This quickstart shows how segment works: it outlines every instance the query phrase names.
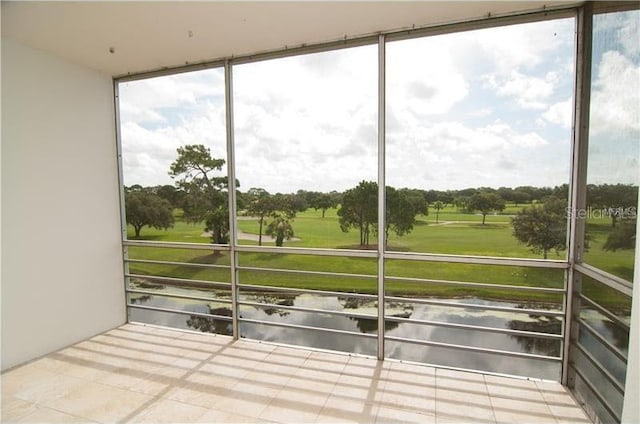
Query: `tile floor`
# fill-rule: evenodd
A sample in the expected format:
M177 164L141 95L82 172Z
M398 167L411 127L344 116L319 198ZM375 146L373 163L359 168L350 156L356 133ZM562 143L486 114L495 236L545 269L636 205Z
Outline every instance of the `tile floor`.
M139 325L128 324L2 374L2 422L87 422L110 423L138 422L161 423L395 423L590 423L584 414L561 384L505 378L435 368L392 361L379 362L374 359L285 347L243 340L234 342L230 337L189 333Z

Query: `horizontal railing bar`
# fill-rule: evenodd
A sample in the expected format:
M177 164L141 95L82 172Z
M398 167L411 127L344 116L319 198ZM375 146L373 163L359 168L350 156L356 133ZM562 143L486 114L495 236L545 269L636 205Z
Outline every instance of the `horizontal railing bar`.
M385 316L385 321L390 321L403 323L425 325L449 328L463 329L467 330L489 332L528 337L549 339L558 340L563 340L563 335L557 334L528 331L478 326L454 323L450 323L426 320L389 316Z
M517 266L538 268L565 269L569 268L569 263L564 261L537 259L496 257L488 256L454 255L444 254L432 254L409 252L398 252L384 251L385 259L420 261L460 263L486 265L513 266Z
M325 332L348 335L360 337L371 338L377 338L377 335L373 334L366 333L352 332L338 329L324 328L285 323L259 320L239 317L238 321L243 322L264 325L269 325L289 328L307 330Z
M564 312L560 311L553 311L508 307L496 306L449 302L436 300L415 298L407 298L395 296L385 296L385 301L391 301L409 303L413 303L434 305L454 307L458 308L473 309L488 310L519 313L535 315L552 316L564 316Z
M622 326L627 330L630 330L630 325L613 313L611 312L603 306L588 297L582 293L579 293L579 298L584 301L589 305L616 323Z
M602 335L582 318L578 318L576 321L593 336L616 356L626 364L628 359L626 355L615 346Z
M625 295L631 297L633 289L633 284L619 277L584 263L574 264L574 269L580 273L616 290Z
M126 273L124 277L133 278L138 278L143 279L156 280L167 284L165 285L174 285L204 288L215 288L217 287L229 290L231 289L231 283L192 279L186 279L171 277L148 275Z
M582 371L573 363L569 363L576 373L582 380L584 384L588 387L598 400L613 417L620 423L620 414L615 412L613 408L599 391L596 387Z
M321 271L314 271L300 270L290 269L268 268L260 267L238 266L237 269L242 270L264 272L286 273L308 275L319 275L326 276L345 277L354 278L373 279L377 279L377 276L373 275L344 273Z
M217 268L230 269L230 265L206 264L194 263L190 263L170 261L153 260L141 259L132 259L126 258L124 262L131 263L136 263L151 264L162 265L183 266L187 267L210 268Z
M621 383L607 370L603 366L583 345L578 342L573 344L587 359L593 366L597 368L599 372L603 374L620 394L624 395L625 390Z
M411 339L393 336L385 336L385 340L400 342L416 344L428 346L470 351L478 353L496 354L505 356L520 357L530 359L542 360L558 362L563 359L560 357L556 357L543 355L539 355L526 353L501 350L470 346L454 344L439 342L424 340Z
M237 252L248 253L265 253L288 254L323 256L356 257L373 258L377 258L377 251L345 249L308 248L280 247L258 246L242 245L238 245L234 247Z
M138 309L158 311L162 312L173 313L184 315L195 316L206 318L210 318L231 321L232 317L228 316L209 314L179 310L172 309L168 308L164 308L153 306L142 305L138 305L127 303L127 307Z
M523 286L504 284L482 283L458 281L449 280L429 279L413 277L385 276L385 280L402 281L413 281L423 283L431 283L448 285L467 286L472 287L495 288L513 290L532 291L554 293L564 294L567 291L563 288L551 288L527 286Z
M385 251L384 255L386 259L438 262L460 263L484 265L517 266L538 268L561 269L567 269L570 264L566 261L537 259L483 256L461 255L397 252ZM238 252L249 253L262 253L293 254L319 256L358 257L369 258L378 258L378 251L347 249L309 248L238 245L233 248ZM153 247L204 250L220 250L227 251L231 249L229 245L175 242L161 242L124 240L122 245L134 247Z
M318 313L332 315L343 316L353 318L359 318L364 319L377 320L377 315L357 314L341 311L329 310L294 306L282 305L267 303L243 301L238 302L239 305L252 306L260 308L269 308L287 310L303 312L314 313Z
M156 296L168 297L184 299L197 300L210 302L231 303L230 299L211 298L196 296L180 294L175 294L167 292L157 292L145 290L133 289L126 289L127 293L146 294Z
M230 245L215 244L176 242L160 242L136 240L137 241L129 240L123 240L123 246L132 247L143 247L150 248L154 247L161 248L169 248L193 250L208 250L210 251L215 250L230 251Z
M346 292L330 291L298 288L256 285L248 284L238 284L238 288L257 291L272 291L296 293L301 293L322 295L350 297L364 299L377 300L377 296L369 294Z

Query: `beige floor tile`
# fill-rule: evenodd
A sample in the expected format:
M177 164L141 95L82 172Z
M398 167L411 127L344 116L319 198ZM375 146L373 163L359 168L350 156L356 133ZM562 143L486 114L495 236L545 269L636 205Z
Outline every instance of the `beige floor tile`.
M283 423L314 423L323 405L314 405L307 402L300 402L276 397L271 402L260 414L258 418Z
M576 405L555 405L549 404L548 406L551 412L556 419L559 424L566 423L591 423L591 422L585 412L582 408Z
M379 402L380 405L389 408L402 409L428 415L435 415L436 409L436 391L435 387L415 386L410 383L403 383L387 381L383 392Z
M471 421L479 423L495 423L495 418L488 394L486 395L478 394L455 390L442 389L436 388L436 415L437 419L446 419L456 421L468 422Z
M442 369L395 361L378 361L372 358L292 348L204 334L190 333L133 325L127 325L2 374L2 421L9 422L25 419L48 422L68 422L93 420L103 422L127 420L134 422L228 422L285 423L289 422L352 423L418 422L423 423L501 423L511 422L588 423L587 417L566 389L558 383L517 379Z
M497 423L503 424L518 423L525 423L556 424L555 418L545 403L538 400L529 401L518 399L512 399L504 397L491 397L491 402Z
M167 399L158 399L142 411L137 415L131 418L128 422L135 423L188 423L197 422L209 409Z
M542 394L534 381L519 379L486 375L485 378L488 394L494 397L503 397L511 399L517 399L530 401L535 400L540 402L544 401Z
M274 397L278 394L279 390L272 387L265 387L242 382L237 384L234 388L221 394L221 402L213 407L218 410L233 414L249 416L257 419L270 403Z
M410 411L385 407L381 405L378 409L375 424L399 424L403 423L412 424L435 424L436 420L435 414L431 415L422 414Z
M291 374L284 374L275 372L270 368L265 367L248 373L242 378L242 382L247 382L253 384L280 389L287 384L291 377Z
M93 382L89 382L79 389L57 399L45 403L44 405L51 408L65 413L100 422L111 422L123 420L140 412L153 398L150 396L114 387L107 386Z
M75 390L85 384L86 380L50 372L38 368L30 364L2 375L2 396L10 396L27 401L37 403L44 403L48 401L62 397Z
M327 400L324 406L318 415L316 422L329 423L374 423L376 418L377 410L378 406L373 403L369 403L339 396L331 395Z
M316 380L312 378L308 378L303 376L292 376L282 389L291 389L304 391L309 390L319 393L325 394L328 396L331 394L335 386L335 382L329 381L330 382ZM339 376L335 379L339 378Z
M209 386L183 382L181 382L160 393L160 395L164 398L186 403L207 408L214 408L227 401L228 399L218 390L211 389Z
M348 397L369 402L374 402L381 399L384 389L385 382L377 379L341 374L332 391L332 394L341 397Z
M107 367L100 363L63 354L58 352L39 359L33 362L32 365L47 371L87 380L94 380L100 377L111 368Z
M313 385L309 385L307 389L291 388L286 387L279 391L272 401L282 404L286 403L297 404L302 408L306 408L317 409L317 413L324 406L330 394L322 391L318 391L314 390Z
M37 410L37 405L35 403L16 398L12 396L2 396L0 411L1 412L0 419L1 422L5 423L17 421L21 418L32 413Z
M47 407L38 407L37 410L17 421L21 423L36 423L40 424L45 423L83 423L94 422L82 417L64 413Z

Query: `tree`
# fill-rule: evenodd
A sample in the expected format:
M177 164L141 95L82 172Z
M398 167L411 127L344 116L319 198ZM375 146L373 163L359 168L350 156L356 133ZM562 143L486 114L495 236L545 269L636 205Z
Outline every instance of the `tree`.
M521 242L530 247L532 252L537 253L542 253L544 258L547 259L548 253L552 249L556 251L566 249L567 217L566 209L567 205L566 200L551 197L546 199L543 204L526 207L517 213L511 220L513 227L513 235Z
M279 247L283 246L283 242L286 238L288 240L295 235L293 229L288 217L284 214L274 214L273 219L268 225L266 230L266 234L271 236L275 238L275 244Z
M436 211L436 223L438 223L439 212L444 206L442 202L440 201L435 201L432 206Z
M414 206L414 198L406 191L400 190L387 186L385 191L386 201L386 207L384 241L386 247L388 243L389 231L392 230L396 235L401 236L407 234L413 230L413 225L417 212ZM377 230L377 223L375 227Z
M358 228L360 235L360 246L369 248L369 236L373 228L377 221L377 183L368 181L362 181L355 187L344 192L341 205L337 212L339 219L340 227L343 232L348 232L350 228Z
M487 214L492 211L502 211L505 207L505 202L501 197L494 193L481 192L470 196L468 203L468 209L471 211L480 211L482 215L482 225L484 225Z
M310 199L309 205L316 210L322 210L322 218L324 218L327 209L335 207L338 205L338 199L334 196L329 193L319 193Z
M637 220L633 218L620 219L619 225L614 228L612 228L602 248L607 251L615 251L619 249L632 249L635 247L636 239L636 230Z
M258 217L259 221L259 232L258 245L262 246L262 231L265 218L271 214L274 210L273 202L269 193L265 190L261 188L250 188L245 195L246 209L247 214Z
M369 248L369 237L371 233L379 234L377 222L378 216L378 185L374 182L361 181L355 188L347 190L343 195L343 201L337 213L339 218L340 225L342 232L348 232L350 228L358 228L360 233L360 246ZM412 231L417 212L414 207L414 197L405 190L397 190L392 187L386 187L386 218L384 232L384 244L388 241L389 232L392 231L399 236L405 235Z
M173 226L174 220L171 206L167 200L163 199L156 195L143 191L133 191L125 194L125 213L127 223L133 226L135 231L135 237L139 237L141 230L144 226L148 226L158 229L167 229Z
M228 178L224 176L216 176L210 175L221 170L225 160L213 158L209 149L203 145L186 145L177 149L178 157L170 166L169 175L173 178L179 178L176 183L177 187L185 192L185 198L183 204L185 221L195 223L205 221L208 231L211 231L213 243L220 244L228 243L229 237L228 198L227 194L228 186ZM236 181L236 186L240 185Z
M616 227L618 220L623 217L626 211L637 206L638 202L638 186L633 185L621 184L609 185L611 184L603 184L599 185L589 185L587 188L587 202L589 207L602 209L606 215L610 216L612 227Z

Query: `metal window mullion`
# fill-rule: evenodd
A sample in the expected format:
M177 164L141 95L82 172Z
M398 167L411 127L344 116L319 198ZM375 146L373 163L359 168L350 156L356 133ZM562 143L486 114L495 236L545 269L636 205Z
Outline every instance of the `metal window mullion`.
M377 250L378 256L377 260L378 282L377 287L378 297L377 359L384 360L385 316L384 269L386 234L385 228L386 218L386 207L385 196L386 192L385 163L385 106L386 50L385 37L382 33L378 38L378 148L377 156L378 160L378 231Z
M238 314L238 278L239 276L237 266L237 222L236 186L235 163L234 136L233 103L233 81L232 66L229 60L226 60L224 65L225 73L225 97L226 127L227 157L228 193L228 203L230 243L229 247L231 288L232 314L232 333L235 340L239 339L240 335L239 331Z
M123 265L124 303L127 304L128 300L127 290L130 285L128 256L129 256L128 248L126 244L127 240L127 224L126 219L124 181L121 127L119 101L119 82L115 79L113 82L114 104L115 126L116 147L119 190L120 222L121 230L121 242ZM125 320L129 323L129 311L125 306Z
M581 262L584 249L585 231L585 223L583 219L578 219L578 210L586 208L586 183L588 152L589 111L590 99L591 75L592 25L593 5L588 2L578 10L576 21L576 49L573 126L571 157L571 171L569 207L570 206L568 245L568 261L571 266L567 271L566 281L567 291L565 302L566 317L563 332L565 336L563 344L563 357L561 381L563 385L573 386L573 378L570 374L571 369L569 365L572 345L572 341L576 341L578 336L578 326L573 322L580 309L578 294L581 288L581 281L574 268L575 264Z

